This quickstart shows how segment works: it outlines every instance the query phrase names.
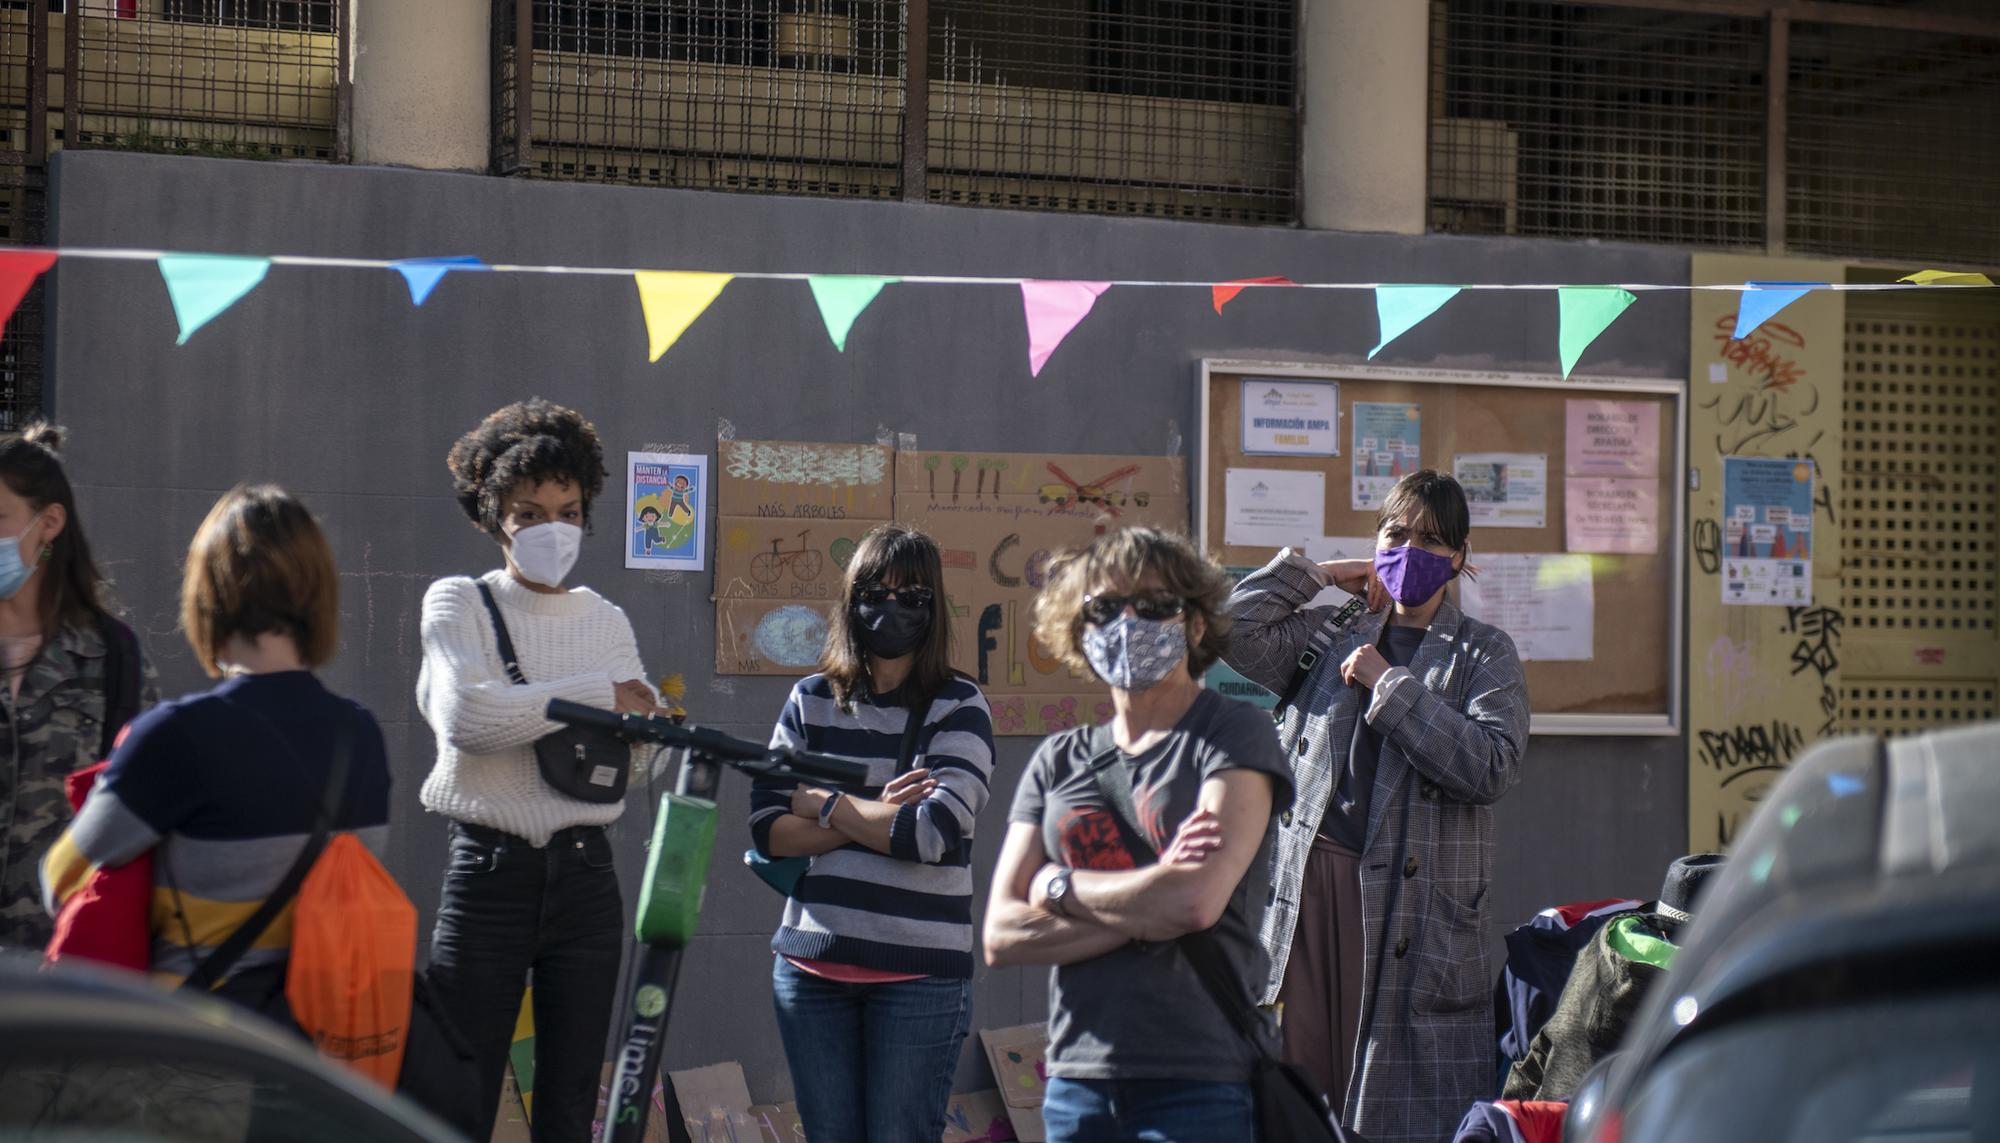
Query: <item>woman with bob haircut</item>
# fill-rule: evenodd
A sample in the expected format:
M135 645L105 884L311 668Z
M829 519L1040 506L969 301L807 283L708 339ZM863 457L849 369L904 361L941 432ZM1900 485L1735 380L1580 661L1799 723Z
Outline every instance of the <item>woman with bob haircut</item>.
M1423 469L1398 481L1380 508L1374 559L1314 563L1288 548L1238 585L1228 604L1238 635L1227 660L1236 670L1277 694L1294 693L1282 720L1301 794L1283 824L1271 871L1276 893L1262 935L1273 966L1261 998L1282 1006L1284 1055L1322 1084L1344 1124L1377 1143L1448 1139L1471 1102L1491 1096L1494 1056L1486 899L1493 855L1492 805L1515 783L1528 737L1529 707L1521 664L1509 635L1459 611L1446 586L1468 568L1470 517L1464 492L1452 476ZM1334 611L1308 607L1328 583L1394 606L1338 629Z
M565 587L605 477L602 447L593 426L573 410L538 398L501 407L451 446L447 459L459 504L470 522L497 545L503 565L476 578L456 575L433 582L423 600L418 705L436 735L436 761L419 794L424 808L449 818L449 860L431 947L430 979L449 1014L473 1048L480 1083L477 1121L456 1124L473 1140L490 1138L522 994L532 970L535 1047L533 1138L539 1142L589 1140L623 946L624 909L605 826L621 816L623 801L588 801L553 787L538 767L535 740L565 729L543 713L554 697L639 716L660 713L624 611L587 587ZM517 676L501 653L503 630L516 656ZM619 760L631 768L639 755L625 750Z
M938 547L928 536L899 524L884 524L867 533L849 560L816 673L794 685L771 742L866 762L868 790L844 792L773 780L756 782L749 821L754 847L766 858L810 857L810 869L797 881L772 942L775 1007L805 1131L817 1143L936 1139L942 1134L956 1065L970 1022L973 951L971 858L977 817L988 800L993 757L990 711L978 685L950 668L951 630Z
M132 630L111 615L106 586L93 559L71 485L59 455L63 430L36 420L19 435L0 442L0 679L0 710L7 744L0 753L0 946L44 948L54 931L38 886L37 867L72 818L64 780L73 772L102 762L121 726L158 699L155 673Z
M1233 1007L1250 1012L1267 970L1256 936L1267 904L1272 816L1291 802L1290 774L1265 711L1201 687L1201 676L1228 646L1227 577L1184 538L1148 528L1126 528L1060 557L1035 608L1035 637L1072 667L1088 669L1110 686L1114 714L1107 726L1067 730L1043 741L1018 786L984 921L986 957L990 965L1051 964L1049 1079L1043 1110L1049 1140L1059 1142L1236 1143L1258 1135L1249 1082L1257 1056L1173 941L1206 930L1234 980ZM1135 818L1121 826L1110 791L1128 785ZM1145 841L1140 853L1125 839L1128 827Z
M100 866L119 866L149 851L154 852L153 972L177 985L279 886L312 835L339 752L347 754L345 789L326 810L333 830L355 833L380 859L385 853L391 781L383 735L367 709L328 690L314 674L339 648L338 575L328 544L308 509L276 485L232 489L215 504L195 535L186 559L181 595L181 628L201 667L222 682L207 691L164 703L134 721L100 780L43 865L44 888L52 912ZM285 991L294 906L288 903L214 988L217 994L295 1029Z

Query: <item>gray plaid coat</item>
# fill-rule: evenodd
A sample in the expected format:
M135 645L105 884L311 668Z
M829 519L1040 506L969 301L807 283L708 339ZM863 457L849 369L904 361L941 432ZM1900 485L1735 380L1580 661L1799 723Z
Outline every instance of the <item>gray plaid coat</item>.
M1375 1143L1449 1140L1471 1102L1492 1096L1496 1053L1486 929L1494 825L1488 807L1515 783L1528 734L1529 708L1521 664L1507 634L1467 616L1447 599L1408 667L1388 670L1363 713L1360 690L1341 684L1340 665L1353 650L1378 637L1387 615L1364 615L1336 634L1284 717L1280 737L1293 761L1298 796L1282 822L1272 857L1273 900L1261 936L1272 966L1264 1000L1274 1001L1289 957L1306 859L1338 771L1345 763L1359 716L1383 736L1361 863L1364 970L1361 1044L1341 1120ZM1234 623L1227 662L1239 672L1277 693L1284 693L1312 636L1327 620L1329 608L1301 610L1322 589L1313 564L1288 550L1239 584L1227 606Z

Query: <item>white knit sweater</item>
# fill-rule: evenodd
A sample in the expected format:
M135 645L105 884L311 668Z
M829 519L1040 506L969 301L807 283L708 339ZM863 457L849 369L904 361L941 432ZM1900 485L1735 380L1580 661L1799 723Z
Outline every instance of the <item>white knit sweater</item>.
M473 578L451 577L435 581L424 595L421 625L423 660L417 687L418 705L437 737L437 759L419 794L423 807L456 820L502 830L544 847L554 832L571 826L608 824L622 813L623 803L591 804L557 793L539 777L532 742L563 727L543 716L548 700L559 697L608 710L614 707L614 682L646 678L630 623L621 609L585 587L558 594L539 594L519 584L503 569L480 577L492 591L505 619L527 685L514 684L507 673L492 624Z

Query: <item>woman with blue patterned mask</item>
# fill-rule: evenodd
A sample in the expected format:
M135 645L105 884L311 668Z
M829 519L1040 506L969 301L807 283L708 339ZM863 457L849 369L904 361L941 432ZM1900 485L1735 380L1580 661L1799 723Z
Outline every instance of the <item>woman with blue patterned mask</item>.
M1290 773L1264 711L1202 687L1200 678L1228 645L1227 576L1184 538L1143 527L1104 534L1083 551L1059 557L1036 607L1036 637L1075 670L1089 670L1110 686L1111 722L1057 733L1042 743L1019 784L989 899L984 934L987 963L1052 965L1049 1082L1042 1114L1050 1141L1239 1141L1258 1136L1250 1084L1257 1053L1175 943L1182 935L1207 933L1237 1016L1248 1014L1268 1050L1273 1030L1252 999L1268 971L1256 936L1269 899L1268 862L1275 815L1290 803Z

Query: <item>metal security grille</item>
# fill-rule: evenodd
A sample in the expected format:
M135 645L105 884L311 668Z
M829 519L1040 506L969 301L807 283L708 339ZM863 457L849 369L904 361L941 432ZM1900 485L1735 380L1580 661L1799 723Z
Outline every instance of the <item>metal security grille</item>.
M2000 260L2000 67L2000 40L1891 29L1799 24L1792 28L1788 129L1787 242L1791 249L1858 256L1977 263Z
M1032 209L1272 223L1292 221L1296 199L1295 16L1294 0L934 0L930 3L929 200Z
M1256 222L1289 222L1295 213L1294 0L497 0L495 10L495 136L498 169L544 177L812 195L920 198L938 202ZM928 61L912 74L911 35Z
M1994 535L2000 530L2000 312L1991 301L1850 294L1847 305L1840 525L1847 643L1841 720L1847 728L1888 733L1933 729L1940 724L1995 717L1996 677L2000 677L2000 552Z
M67 144L238 156L332 159L336 157L346 5L336 0L79 0L69 21L65 72L74 86L67 95Z
M531 42L532 114L523 119L517 90L509 91L500 114L502 168L563 179L828 196L889 197L898 195L904 112L902 10L898 3L864 0L534 0L531 29L522 27L516 0L507 0L496 11L496 31L506 32L495 76L512 89L515 44Z
M1765 239L1765 22L1762 18L1504 0L1432 0L1433 50L1428 224L1433 231L1618 240L1718 247L1763 246Z

